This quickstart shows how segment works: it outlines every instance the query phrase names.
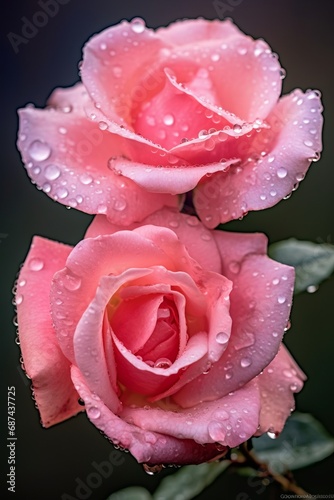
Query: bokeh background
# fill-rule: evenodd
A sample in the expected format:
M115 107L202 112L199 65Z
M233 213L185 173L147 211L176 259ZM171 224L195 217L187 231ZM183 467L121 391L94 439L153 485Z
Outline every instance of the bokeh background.
M1 299L1 445L2 459L7 456L5 437L7 386L16 386L16 424L17 428L16 465L16 494L6 493L5 476L8 466L2 461L1 480L5 498L48 500L76 498L77 477L85 482L94 469L93 462L99 463L108 459L112 446L89 422L83 414L47 430L40 426L38 413L31 398L29 384L19 367L19 349L15 342L14 310L11 304L11 289L20 265L24 259L33 235L37 234L74 245L82 236L91 219L89 216L55 203L33 186L28 179L15 146L17 127L16 109L30 102L41 108L55 86L69 86L78 81L78 64L83 44L93 34L125 18L143 17L151 28L166 25L179 18L203 16L209 20L220 16L211 0L171 0L167 2L124 0L120 1L94 0L63 0L58 13L25 44L21 44L16 55L7 37L9 31L21 35L24 15L29 21L40 8L37 0L13 0L2 6L1 24L3 68L1 72L2 119L1 130L1 221L0 225ZM234 6L228 13L242 30L256 38L263 37L280 56L281 63L287 70L283 91L288 92L295 88L317 88L322 91L325 109L324 154L318 163L313 164L305 180L290 199L269 210L250 214L243 220L228 224L227 229L239 231L264 231L272 242L294 236L300 239L334 243L334 143L332 135L334 112L333 31L331 2L310 0L244 0L240 2L225 0L226 5ZM303 390L296 398L299 411L312 412L334 435L333 314L334 278L324 283L316 293L299 295L294 302L291 330L286 334L286 343L310 379ZM148 476L131 456L123 454L126 460L85 497L100 500L122 487L135 484L144 485L152 491L169 470L153 477ZM261 491L259 487L249 486L246 479L229 475L219 479L198 498L220 498L228 500L269 499L280 498L277 490L270 486ZM296 472L295 477L305 489L314 494L334 494L333 467L333 457Z

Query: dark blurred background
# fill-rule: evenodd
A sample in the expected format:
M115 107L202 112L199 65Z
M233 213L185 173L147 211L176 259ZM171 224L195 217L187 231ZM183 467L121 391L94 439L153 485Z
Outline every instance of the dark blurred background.
M330 1L298 0L249 0L220 2L221 10L214 9L219 3L206 0L170 0L166 2L124 0L117 2L102 0L62 0L58 13L25 44L19 44L17 55L6 35L10 32L21 35L24 15L29 21L41 9L37 0L14 0L3 3L1 19L2 49L1 94L3 98L1 136L2 146L0 250L1 258L2 354L1 429L1 449L3 457L7 456L5 437L7 386L15 385L17 439L16 450L16 494L10 494L6 489L7 464L2 461L1 480L7 498L47 500L76 498L77 477L86 484L88 476L95 471L93 464L107 460L113 448L83 415L47 430L40 426L38 413L31 398L29 383L19 368L19 349L15 342L14 310L11 304L11 289L20 265L24 259L33 235L38 234L73 245L82 237L91 217L53 202L33 186L28 179L15 146L17 130L16 109L31 102L42 108L54 86L69 86L78 81L78 64L84 42L94 33L125 19L142 16L150 27L165 25L179 18L203 16L208 19L230 15L242 30L256 38L263 37L278 54L287 74L284 84L284 94L296 87L321 89L325 108L324 153L319 163L313 164L305 180L290 199L269 210L250 214L244 220L227 224L227 229L239 231L264 231L272 242L294 236L300 239L333 243L334 235L334 144L332 132L334 126L333 35L332 6ZM334 283L333 279L324 283L316 293L299 295L294 302L291 330L286 334L286 343L309 378L303 391L296 397L299 411L312 412L334 435L333 368L333 311ZM168 471L153 477L147 476L131 456L123 454L126 462L114 467L114 472L89 492L81 490L82 498L105 499L110 493L128 485L139 484L147 487L152 491ZM227 475L216 482L198 498L218 498L242 500L280 498L277 490L269 486L262 492L257 488L248 486L246 479ZM334 457L295 473L296 478L307 491L314 494L334 494L333 471ZM223 5L231 6L228 11Z

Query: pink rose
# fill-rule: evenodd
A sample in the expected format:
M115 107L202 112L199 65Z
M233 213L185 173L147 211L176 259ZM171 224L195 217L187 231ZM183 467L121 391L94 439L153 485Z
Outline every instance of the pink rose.
M48 427L81 411L77 398L82 397L90 420L117 445L129 449L138 461L150 464L175 464L198 463L213 459L250 438L268 431L279 434L294 404L293 393L301 389L305 377L282 344L282 336L289 317L294 279L294 269L278 263L266 257L266 237L261 234L241 234L208 230L196 218L165 209L145 219L142 225L125 231L109 223L104 215L96 217L83 240L74 248L39 237L35 238L19 276L16 297L20 339L25 368L32 381L43 425Z
M209 227L243 216L246 212L270 207L289 194L304 177L312 160L318 160L321 149L322 110L318 91L297 91L280 98L283 70L266 42L246 36L230 21L185 20L155 31L146 28L142 20L135 19L109 28L94 37L85 45L81 70L82 82L69 89L58 89L53 93L45 110L28 107L20 111L20 129L18 145L31 179L54 200L85 212L106 214L109 220L123 226L142 219L163 206L176 206L182 201L171 195L178 195L194 190L193 201L201 220Z

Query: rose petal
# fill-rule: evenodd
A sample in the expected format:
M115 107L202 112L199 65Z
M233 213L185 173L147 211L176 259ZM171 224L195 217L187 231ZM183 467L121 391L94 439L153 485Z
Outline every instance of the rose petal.
M203 184L199 184L194 193L194 204L200 217L208 227L214 227L218 221L226 222L244 215L248 210L259 210L272 206L289 194L292 190L304 177L313 159L318 159L321 149L322 109L318 93L310 91L303 94L299 89L291 94L282 98L268 118L268 124L272 127L269 132L264 131L260 132L258 141L253 144L253 152L259 153L261 149L261 133L265 134L264 138L270 142L266 146L268 154L259 161L248 162L239 167L237 176L232 169L228 172L223 174L215 174ZM213 217L209 223L204 221L207 216ZM251 155L251 149L247 154Z
M184 58L183 52L187 51L187 58L197 63L199 67L211 69L208 76L214 85L219 105L247 121L253 121L257 118L265 118L276 102L280 94L281 88L281 81L280 66L267 43L262 40L254 40L243 33L229 20L221 22L217 20L213 21L201 20L191 21L185 20L171 25L167 28L158 29L157 33L168 43L176 42L176 47L172 52Z
M176 194L185 193L193 189L203 177L217 172L224 171L231 165L238 162L236 159L206 165L170 167L158 166L137 163L123 158L116 158L113 162L113 169L127 178L131 179L139 186L150 192L161 193Z
M124 21L119 24L105 30L91 38L84 48L84 55L81 71L83 83L92 97L104 114L112 120L123 125L129 122L129 116L132 108L146 99L150 92L159 88L162 82L154 77L154 72L151 68L152 62L159 58L159 53L166 45L152 30L145 27L144 21L136 21L130 22ZM147 75L152 73L152 82L138 86L138 75ZM131 60L131 64L123 63Z
M129 450L139 463L145 462L152 465L161 464L175 464L180 465L201 463L222 455L226 450L217 450L216 446L212 444L208 444L203 446L191 440L179 439L166 435L145 431L138 427L128 423L123 420L110 411L100 400L95 399L87 387L79 371L74 366L72 369L72 379L80 395L84 400L86 404L87 414L94 425L104 432L113 443Z
M78 403L79 396L73 386L70 375L70 364L61 351L59 347L50 316L50 302L49 295L52 276L57 270L63 266L70 251L71 247L39 237L35 237L18 279L18 286L16 294L16 300L19 328L20 344L26 372L32 381L35 398L40 414L43 426L48 427L64 420L78 413L82 408Z
M224 446L233 447L237 446L251 437L256 431L259 422L260 400L257 384L252 381L244 387L231 394L213 401L199 404L194 407L185 409L175 408L171 411L167 408L152 407L138 408L124 406L120 416L128 422L136 425L144 430L173 436L179 439L192 439L198 443L204 444L217 442Z
M260 390L261 400L260 426L256 434L260 435L268 431L277 435L282 431L286 420L290 415L295 406L294 393L298 392L302 389L306 376L300 369L283 344L273 360L257 378Z
M174 396L175 401L183 407L190 407L202 400L210 400L221 397L243 385L260 373L276 355L289 317L293 289L294 275L294 269L275 262L263 255L249 255L235 267L230 268L229 273L234 273L233 288L230 297L231 302L230 313L233 320L231 338L227 348L218 363L215 363L209 373L201 376L191 382ZM268 339L268 331L271 335Z
M133 231L122 231L114 235L104 236L94 239L87 239L82 241L73 249L66 262L66 268L55 274L51 290L52 306L52 315L60 346L68 359L75 363L72 340L76 326L88 306L95 296L97 284L99 283L101 276L106 276L113 272L116 276L129 269L129 279L131 279L131 268L133 268L133 277L137 277L136 267L144 274L150 272L146 267L158 265L169 267L170 261L164 253L151 242ZM61 296L61 304L55 300ZM114 255L118 257L111 260L110 255ZM142 249L139 253L138 248Z
M84 109L90 99L82 85L77 85L71 89L55 91L50 100L53 107L42 110L27 108L20 110L20 127L18 144L29 175L36 184L53 199L61 203L88 213L105 213L111 220L123 225L139 220L163 206L178 206L179 200L169 195L148 193L128 179L120 177L108 168L109 157L124 154L124 139L99 127L98 123L88 119L85 114Z
M221 259L215 242L212 234L195 216L186 215L170 209L162 209L149 216L141 222L142 225L149 224L162 227L166 227L174 231L180 240L185 246L191 257L199 263L205 270L221 273ZM91 224L88 228L85 236L86 238L100 236L98 235L112 234L120 230L121 228L109 222L105 216L96 216ZM133 229L139 226L137 223L130 226L129 229Z

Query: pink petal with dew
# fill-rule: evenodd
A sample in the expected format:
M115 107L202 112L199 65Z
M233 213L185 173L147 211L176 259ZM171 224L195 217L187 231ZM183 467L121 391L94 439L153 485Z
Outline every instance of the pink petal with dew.
M130 22L124 21L117 25L107 29L92 37L84 47L83 56L83 63L81 69L82 80L93 100L107 117L118 124L129 125L131 110L143 102L153 90L157 91L161 85L161 81L154 78L151 68L152 62L158 59L160 51L166 47L166 43L157 36L153 30L146 28L144 21L135 19ZM148 84L140 84L143 75L148 75L152 72L152 81Z
M244 387L224 397L210 402L200 403L193 407L185 409L174 407L168 410L168 403L165 408L162 402L162 408L158 406L150 407L136 407L124 405L120 416L128 422L138 426L144 430L173 436L179 439L192 439L202 445L215 442L224 446L233 447L237 446L254 435L259 424L260 399L257 384L252 381Z
M169 167L140 164L124 158L115 158L111 163L113 171L120 173L124 177L132 180L140 187L145 189L150 192L175 195L185 193L196 187L200 180L206 176L209 176L217 172L224 171L231 165L237 162L236 159L204 165L190 166L169 166Z
M220 222L227 222L242 216L250 210L260 210L274 205L290 193L304 177L312 161L316 161L322 148L321 139L321 134L323 119L321 114L322 110L320 99L316 91L309 91L303 94L299 89L291 94L282 98L268 117L267 121L271 128L269 131L260 132L258 140L253 143L254 149L249 151L249 157L252 152L260 154L261 142L260 134L264 133L264 139L270 143L264 146L269 149L260 160L247 161L239 167L236 173L232 168L226 173L218 173L197 187L194 193L194 203L199 216L208 227L213 227ZM207 224L206 220L207 216L213 217Z
M257 118L265 118L274 106L281 92L281 86L282 70L276 56L272 52L267 43L262 40L254 40L240 31L230 20L224 21L213 21L201 20L191 21L185 20L171 25L166 28L159 29L157 33L168 43L172 43L175 37L176 47L172 49L176 57L185 58L185 52L188 59L198 64L198 68L207 69L207 77L216 92L217 105L247 121L253 121Z
M275 356L279 348L290 312L294 278L294 269L277 263L263 255L251 255L245 257L243 261L234 263L231 273L236 275L233 279L233 289L230 295L230 314L232 318L232 333L227 347L219 362L215 363L207 375L202 375L189 384L172 397L183 407L190 407L202 400L209 400L221 397L245 384L261 372Z
M221 258L218 251L217 246L213 237L214 233L207 229L196 217L188 215L182 214L177 211L169 209L162 209L144 219L141 224L132 224L128 229L133 229L141 225L150 224L162 227L166 227L174 231L178 238L185 246L190 256L200 264L205 270L221 273ZM111 234L120 230L120 227L109 222L106 217L101 215L94 218L85 235L86 238L95 237L100 235Z
M295 406L294 393L299 392L302 388L306 377L283 344L276 356L273 360L257 378L261 399L260 426L257 432L257 436L267 432L277 435L281 432L285 424L286 420L290 415Z
M124 151L124 139L106 130L97 123L87 118L84 109L90 99L82 85L77 85L69 90L56 90L49 100L53 107L42 110L27 108L20 110L20 126L18 146L29 175L34 183L53 199L61 203L88 213L104 213L113 221L121 225L127 225L146 216L165 205L177 207L180 199L167 195L148 193L130 180L115 174L108 166L109 159L113 156L121 155Z
M16 301L19 329L19 336L24 365L27 374L32 381L35 398L40 414L43 426L48 427L71 417L83 409L78 403L79 396L74 387L70 375L70 363L60 350L50 314L50 289L52 276L59 268L63 267L70 252L71 247L39 237L35 237L20 273L17 284Z
M114 274L116 277L128 269L128 280L134 279L140 271L144 275L151 272L145 268L155 265L169 265L170 261L165 254L150 241L132 231L121 231L117 234L103 236L93 239L86 239L82 241L73 249L66 262L66 267L57 273L53 280L51 293L52 301L52 315L60 346L68 359L75 363L73 348L73 336L79 321L96 294L96 290L102 276ZM54 299L61 298L61 302Z
M108 409L98 397L90 392L78 369L73 366L72 373L72 378L75 386L86 405L87 414L92 423L100 430L115 444L129 450L139 463L147 463L152 465L163 464L173 464L177 465L196 464L212 460L218 456L222 456L227 450L212 444L201 445L191 440L182 439L177 439L171 436L146 431L135 425L127 423Z

